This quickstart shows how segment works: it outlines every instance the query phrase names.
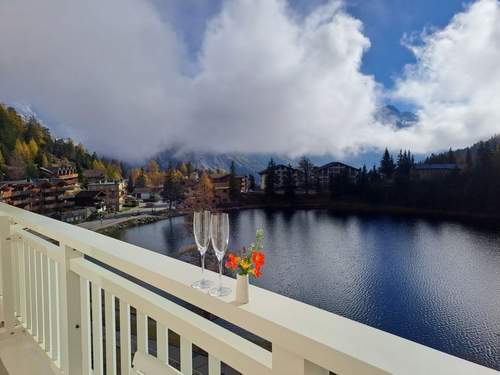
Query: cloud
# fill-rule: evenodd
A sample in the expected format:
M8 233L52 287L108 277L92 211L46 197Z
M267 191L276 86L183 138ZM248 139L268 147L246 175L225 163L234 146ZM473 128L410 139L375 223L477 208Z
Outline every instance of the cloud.
M185 49L176 33L151 4L143 0L91 0L83 2L20 0L7 0L0 4L2 19L0 26L0 99L11 102L28 102L54 125L56 133L75 136L99 152L131 159L147 157L166 146L175 145L188 150L299 153L340 153L360 146L358 140L367 137L355 136L353 129L371 131L369 123L376 99L374 79L359 72L363 52L369 47L369 41L362 33L362 23L344 12L340 3L333 1L317 9L305 18L291 12L284 0L241 0L224 2L221 10L210 22L204 36L194 74L184 74L187 63Z
M340 157L372 148L403 147L424 151L460 145L491 134L498 122L498 108L493 103L499 84L499 70L493 63L499 61L498 4L493 0L483 0L456 16L448 27L425 36L421 45L414 48L418 63L407 68L392 96L415 103L422 121L412 128L399 130L390 125L377 123L374 114L385 94L373 77L363 74L360 69L364 52L370 47L370 41L364 36L362 23L348 14L340 1L332 0L305 15L295 13L285 0L227 0L210 20L203 34L198 54L194 54L169 17L160 14L158 4L142 0L88 0L83 2L60 0L6 0L0 3L0 101L28 103L44 117L58 135L72 136L98 152L132 161L149 157L164 148L174 146L187 151L242 152L271 152L296 156L302 154L330 154Z
M486 139L500 131L500 3L496 0L482 0L474 3L455 16L443 30L424 31L415 43L407 42L408 47L413 51L417 60L415 64L407 66L403 75L397 82L393 97L410 102L417 107L420 120L418 126L400 134L401 140L411 145L412 149L424 152L451 147L459 147L468 146L473 142Z
M163 141L181 141L177 128L184 114L185 80L178 72L182 63L183 50L174 31L161 21L155 9L148 2L139 0L95 0L81 1L49 0L41 2L34 0L7 0L0 3L0 51L0 100L29 103L44 117L58 136L71 136L102 153L131 159L143 157L160 148Z

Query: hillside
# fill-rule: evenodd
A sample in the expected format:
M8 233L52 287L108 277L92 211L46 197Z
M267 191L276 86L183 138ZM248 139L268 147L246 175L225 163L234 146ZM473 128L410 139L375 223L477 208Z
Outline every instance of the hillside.
M34 116L26 116L20 113L13 108L0 103L0 180L13 180L39 177L38 167L51 167L71 163L75 165L79 173L86 169L99 169L106 170L107 176L112 179L121 178L121 169L118 161L108 161L88 152L82 144L75 145L71 139L54 138L48 129Z
M477 159L478 155L478 151L484 146L488 148L493 152L497 151L500 144L500 135L496 135L485 141L481 141L476 143L469 147L460 149L454 150L450 153L450 151L436 154L431 154L426 160L427 163L444 163L455 162L465 164L466 162L468 151L470 154L470 156L473 161Z

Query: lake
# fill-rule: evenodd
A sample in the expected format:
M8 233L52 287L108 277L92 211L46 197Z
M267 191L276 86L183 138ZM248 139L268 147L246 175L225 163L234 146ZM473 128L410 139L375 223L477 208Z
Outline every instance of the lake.
M500 231L474 227L452 222L382 216L337 215L327 210L274 210L250 209L230 213L230 249L236 250L253 241L256 228L265 228L266 264L262 278L251 281L256 285L442 351L495 369L500 370ZM173 257L182 249L194 243L191 231L181 216L147 225L125 229L116 236L123 240Z

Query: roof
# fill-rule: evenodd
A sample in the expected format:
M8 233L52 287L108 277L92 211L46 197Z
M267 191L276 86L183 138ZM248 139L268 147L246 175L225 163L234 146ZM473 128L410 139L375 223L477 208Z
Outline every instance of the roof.
M415 167L416 170L452 170L459 169L459 170L463 169L463 165L454 163L443 163L439 164L417 164Z
M341 162L337 162L335 161L323 165L323 166L318 167L318 171L319 170L331 167L332 166L343 166L351 169L358 170L360 169L355 167L354 167Z

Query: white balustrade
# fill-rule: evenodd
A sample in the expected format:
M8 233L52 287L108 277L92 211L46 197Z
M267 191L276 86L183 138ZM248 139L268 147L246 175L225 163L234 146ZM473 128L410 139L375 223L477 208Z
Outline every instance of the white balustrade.
M331 371L338 375L351 374L493 374L497 372L265 290L250 286L250 303L243 305L235 304L233 295L217 298L189 287L199 275L199 269L192 265L77 227L0 203L1 285L6 331L11 332L24 328L45 352L54 369L65 375L114 375L118 374L131 375L146 371L185 375L194 373L198 361L193 361L193 346L199 347L208 353L206 368L209 375L221 375L222 362L244 374L327 375ZM140 280L219 317L272 343L271 352L176 303L134 282L133 278ZM179 335L180 371L169 365L169 343L169 329ZM89 257L131 276L126 278L91 261ZM156 336L156 353L150 353L149 347ZM224 276L223 282L234 286L234 280ZM156 321L156 335L152 326L148 320ZM133 342L137 345L137 354L132 352ZM132 360L138 368L132 369Z

